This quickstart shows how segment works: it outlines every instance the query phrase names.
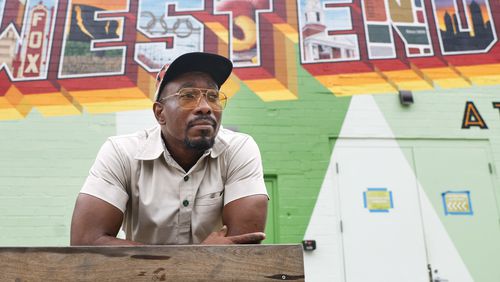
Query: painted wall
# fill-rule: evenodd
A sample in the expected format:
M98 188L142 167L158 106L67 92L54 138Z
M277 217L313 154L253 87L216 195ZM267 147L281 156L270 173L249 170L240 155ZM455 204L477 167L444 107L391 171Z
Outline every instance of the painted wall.
M230 57L236 66L223 90L231 98L223 118L223 126L251 134L260 146L266 176L275 180L273 224L275 243L297 243L306 238L317 240L318 249L305 255L308 281L356 281L348 258L358 252L349 248L349 223L343 206L359 207L365 221L372 222L370 211L364 207L362 193L353 203L344 197L343 155L348 147L388 147L401 149L393 164L408 176L404 181L415 178L416 203L425 247L425 261L451 281L500 281L500 273L492 263L500 260L499 218L500 194L500 46L498 42L500 2L484 0L462 1L444 0L416 1L236 0L159 1L35 0L0 0L0 207L0 245L67 245L69 241L69 224L74 201L99 148L108 136L132 132L155 124L150 110L156 71L181 53L193 51L215 52ZM433 186L446 173L463 174L460 164L486 172L490 197L477 196L475 188L454 186ZM471 156L427 172L426 156L430 147L457 148L458 152L473 152L477 146L487 153L475 164ZM467 215L445 214L442 192L469 190L474 213ZM399 196L407 191L388 187L393 192L394 207L384 213L388 218L399 213ZM402 107L396 94L401 90L413 91L414 104ZM480 244L476 233L464 231L463 221L487 235ZM383 277L401 278L396 272ZM359 171L360 177L369 175L367 171Z

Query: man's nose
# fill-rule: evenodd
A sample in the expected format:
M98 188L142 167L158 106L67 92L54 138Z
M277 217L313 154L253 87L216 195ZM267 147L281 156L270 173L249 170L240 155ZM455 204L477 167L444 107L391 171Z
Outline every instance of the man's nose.
M208 102L206 95L202 95L204 94L200 95L198 103L196 109L197 112L200 112L204 114L211 113L212 111L212 109L209 103Z

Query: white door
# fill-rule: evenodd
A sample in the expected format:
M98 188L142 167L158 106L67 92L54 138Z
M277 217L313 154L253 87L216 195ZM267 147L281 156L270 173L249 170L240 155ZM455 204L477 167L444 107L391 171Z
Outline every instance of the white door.
M337 178L339 190L340 214L342 221L342 235L344 254L345 280L351 282L429 281L429 275L416 180L412 166L412 154L410 149L391 147L337 147L334 158L338 166Z

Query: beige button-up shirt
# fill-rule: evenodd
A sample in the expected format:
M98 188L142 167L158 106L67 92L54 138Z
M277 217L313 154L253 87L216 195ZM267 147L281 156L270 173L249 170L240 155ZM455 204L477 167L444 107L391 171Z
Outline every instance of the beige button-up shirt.
M213 147L205 152L195 165L187 172L173 159L163 144L160 127L158 126L151 129L142 131L129 135L110 137L101 148L80 193L88 194L99 198L111 204L124 212L123 228L127 239L150 244L183 244L200 243L212 232L222 227L222 206L239 198L259 194L267 194L264 182L260 152L254 140L248 135L220 128Z

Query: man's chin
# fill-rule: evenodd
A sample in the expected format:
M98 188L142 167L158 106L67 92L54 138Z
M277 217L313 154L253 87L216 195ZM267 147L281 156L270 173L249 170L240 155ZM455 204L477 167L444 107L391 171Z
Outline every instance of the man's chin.
M185 139L185 143L188 148L193 149L200 151L202 151L210 149L214 144L214 140L215 138L204 137L200 137L198 138L187 138Z

